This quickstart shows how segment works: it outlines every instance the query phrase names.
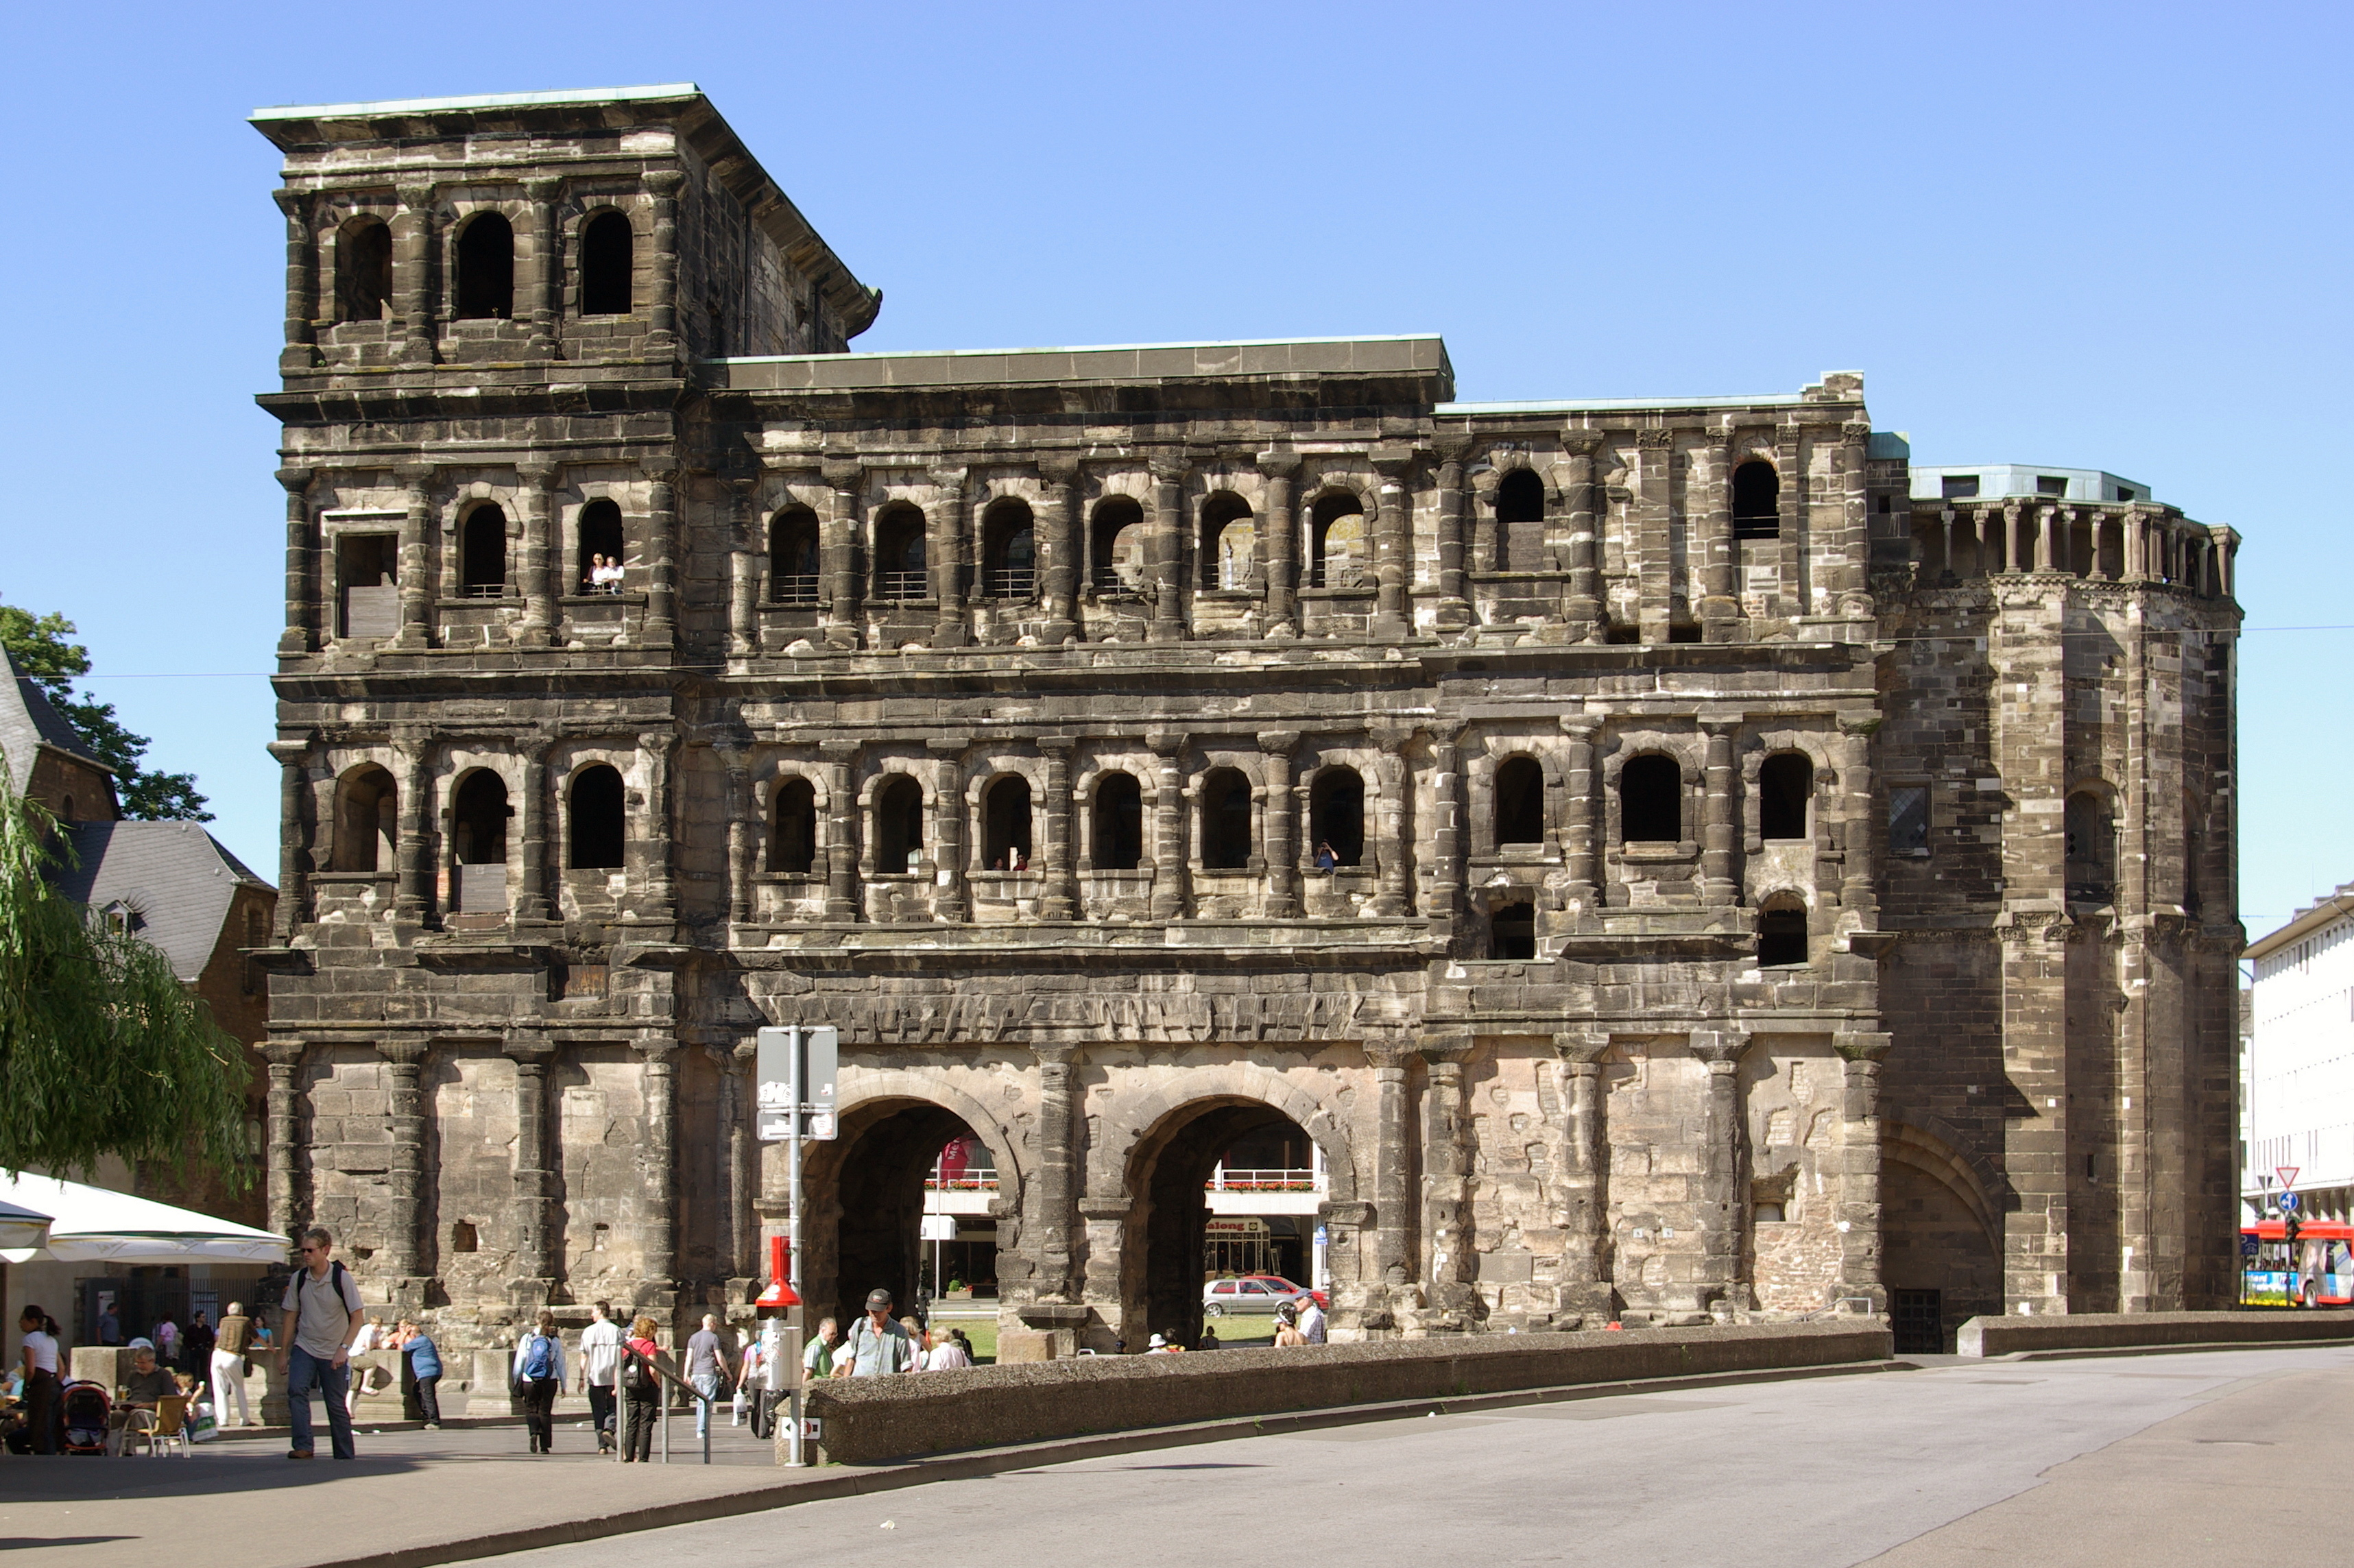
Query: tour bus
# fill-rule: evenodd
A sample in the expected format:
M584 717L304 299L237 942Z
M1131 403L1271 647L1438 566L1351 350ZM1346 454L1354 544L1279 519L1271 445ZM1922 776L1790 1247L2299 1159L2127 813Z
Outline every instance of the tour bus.
M2344 1307L2354 1304L2354 1226L2342 1222L2313 1221L2301 1223L2296 1259L2292 1261L2282 1219L2269 1218L2242 1228L2243 1305L2254 1306Z

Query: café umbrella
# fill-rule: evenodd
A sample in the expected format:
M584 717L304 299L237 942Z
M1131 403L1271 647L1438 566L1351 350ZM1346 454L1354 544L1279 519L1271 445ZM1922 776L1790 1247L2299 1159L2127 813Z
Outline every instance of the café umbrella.
M0 1258L18 1264L40 1261L158 1264L270 1264L286 1262L290 1248L283 1235L143 1198L82 1183L26 1173L11 1177L0 1172L0 1203L47 1219L47 1239L12 1237L0 1229Z
M36 1251L46 1246L53 1216L14 1203L0 1202L0 1252L18 1250Z

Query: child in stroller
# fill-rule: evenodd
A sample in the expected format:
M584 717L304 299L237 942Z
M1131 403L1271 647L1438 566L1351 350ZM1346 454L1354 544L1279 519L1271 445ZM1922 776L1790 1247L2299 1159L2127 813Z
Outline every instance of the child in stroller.
M65 1430L64 1452L73 1455L105 1455L112 1403L102 1384L85 1381L67 1383L61 1392L60 1403Z

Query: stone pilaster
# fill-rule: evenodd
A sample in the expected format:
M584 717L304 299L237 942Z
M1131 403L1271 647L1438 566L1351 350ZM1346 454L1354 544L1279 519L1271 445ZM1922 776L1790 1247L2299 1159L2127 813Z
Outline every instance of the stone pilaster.
M434 818L432 779L427 762L429 742L421 733L396 733L395 737L398 838L395 857L396 880L394 904L396 919L406 925L423 924L432 906L432 861L430 853Z
M1870 931L1878 929L1877 872L1882 842L1882 825L1876 815L1872 743L1881 722L1876 718L1840 723L1840 782L1845 799L1844 863L1840 891L1841 905L1851 919L1849 929Z
M1568 594L1565 615L1574 635L1598 641L1604 633L1598 554L1593 456L1601 438L1590 430L1568 429L1562 436L1564 499L1568 518Z
M390 225L393 248L394 301L398 315L401 363L409 366L429 366L437 358L438 336L430 282L435 238L434 187L429 183L403 185L397 191L398 205Z
M1704 641L1717 643L1736 640L1741 606L1736 595L1735 570L1736 544L1732 515L1733 432L1728 429L1714 433L1708 444L1692 449L1686 511L1702 511L1701 528L1703 596L1698 615Z
M522 775L517 809L520 878L511 901L512 918L517 923L544 922L551 918L549 832L547 759L553 744L550 738L543 734L526 738L518 751Z
M1270 638L1296 636L1299 525L1294 503L1293 480L1299 460L1296 452L1271 450L1258 453L1255 463L1266 481L1266 615Z
M317 243L313 231L311 193L281 187L271 195L287 220L286 235L285 305L281 372L283 376L307 374L317 364L313 322L323 316L317 271Z
M1841 1276L1837 1290L1842 1300L1869 1300L1872 1313L1884 1315L1888 1304L1882 1270L1881 1132L1877 1105L1882 1061L1893 1043L1892 1035L1882 1033L1840 1033L1832 1041L1844 1064L1843 1126L1838 1221L1841 1242Z
M1040 1098L1035 1208L1027 1226L1035 1239L1035 1300L1046 1303L1070 1303L1076 1298L1075 1228L1078 1220L1076 1204L1082 1158L1078 1141L1084 1122L1079 1113L1074 1048L1066 1045L1037 1046Z
M1067 736L1043 737L1038 744L1046 762L1044 871L1044 888L1039 907L1042 919L1062 921L1076 918L1078 906L1073 816L1072 761L1076 744Z
M1646 644L1669 642L1670 627L1676 620L1677 587L1670 573L1670 537L1673 433L1665 428L1638 430L1634 514L1638 584L1638 621L1639 640Z
M1405 753L1415 737L1412 731L1377 727L1372 736L1381 750L1377 771L1379 794L1367 848L1376 858L1376 889L1373 912L1376 916L1394 918L1411 914L1412 845L1408 827L1407 801L1413 771Z
M645 917L665 921L675 917L672 854L675 840L672 778L677 737L673 731L643 732L637 736L637 747L645 765L646 779L642 831L644 885L643 899L636 911Z
M677 524L675 482L678 471L675 458L664 456L647 461L642 471L650 482L646 534L648 599L642 640L652 648L668 648L675 641L677 581L675 559Z
M1264 857L1267 885L1266 916L1273 919L1293 919L1301 914L1293 757L1301 738L1299 731L1261 732L1256 738L1261 753L1265 791L1264 810Z
M637 1048L642 1058L647 1135L642 1156L644 1226L642 1245L645 1268L640 1305L649 1304L647 1293L668 1294L673 1288L677 1268L675 1221L676 1099L675 1041L665 1039L639 1041Z
M1840 617L1850 620L1868 620L1875 614L1869 588L1869 544L1868 444L1872 428L1867 420L1849 420L1841 426L1839 465L1840 539L1844 558L1836 580L1836 601Z
M517 1273L509 1282L510 1301L519 1311L546 1305L561 1277L553 1210L556 1190L549 1136L552 1115L546 1075L556 1048L538 1035L510 1037L503 1049L514 1064L516 1134L513 1172L515 1223L514 1251Z
M730 508L733 537L729 558L728 641L730 656L743 659L758 652L758 635L755 607L759 578L759 551L754 503L758 482L748 477L725 481Z
M1156 642L1179 641L1184 635L1183 608L1182 534L1185 514L1184 492L1188 470L1181 461L1157 460L1152 462L1152 506L1150 517L1150 569L1153 586L1151 618L1148 627L1148 640Z
M541 358L554 357L557 349L555 328L560 273L555 206L563 185L556 178L529 178L524 184L526 199L526 221L515 256L515 318L529 323L528 355Z
M723 804L727 825L725 875L727 917L730 925L742 926L751 916L750 884L758 841L765 825L755 818L747 749L739 737L729 736L714 743L714 754L722 769Z
M290 944L294 931L303 923L307 903L307 878L312 866L310 844L316 827L306 812L308 764L313 742L307 736L300 739L283 739L270 743L268 748L281 765L281 845L279 894L273 917L273 937L280 947Z
M1042 588L1046 623L1042 640L1048 646L1058 646L1074 637L1077 630L1075 604L1076 575L1082 554L1075 524L1075 484L1079 468L1078 459L1063 453L1042 458L1038 465L1042 486L1042 503L1039 519L1044 559Z
M1565 1152L1560 1200L1555 1205L1556 1220L1564 1232L1559 1312L1583 1319L1582 1327L1594 1328L1610 1318L1613 1305L1607 1212L1608 1148L1606 1125L1606 1101L1601 1063L1611 1044L1606 1034L1571 1032L1553 1034L1553 1045L1560 1061Z
M969 917L968 841L970 836L966 792L967 776L966 754L972 745L970 736L930 736L927 747L934 757L935 833L933 900L936 917L944 923L964 923Z
M1463 522L1463 471L1469 445L1458 441L1439 445L1437 474L1437 542L1438 601L1436 613L1436 629L1443 633L1459 631L1469 627L1473 618L1469 595Z
M1466 1094L1466 1065L1471 1044L1467 1036L1431 1036L1421 1046L1427 1068L1426 1115L1423 1128L1423 1222L1429 1249L1426 1269L1430 1304L1438 1318L1427 1326L1462 1330L1475 1326L1478 1298L1474 1286L1474 1238L1470 1192L1472 1130Z
M1153 734L1147 740L1159 758L1154 808L1154 874L1150 907L1150 917L1158 922L1182 918L1190 904L1190 884L1183 778L1181 764L1189 738L1183 735Z
M829 832L825 861L828 883L824 916L829 922L854 922L858 915L856 808L854 768L861 747L857 742L828 741L820 746L825 769Z
M857 570L860 486L864 470L854 460L828 457L821 471L832 494L821 547L822 567L829 591L825 624L828 643L839 649L855 648L860 641L860 587Z
M306 1046L302 1040L272 1039L260 1047L267 1067L267 1182L268 1228L292 1240L307 1218L302 1202L300 1080Z
M938 610L931 645L941 648L963 647L970 639L962 599L962 577L970 508L965 491L965 471L937 471L931 477L938 493L934 501L924 508L927 523L927 560Z
M1741 903L1739 872L1736 855L1738 842L1733 736L1737 726L1723 722L1704 722L1703 812L1702 827L1701 894L1704 906L1724 907Z
M1376 1280L1394 1305L1411 1305L1415 1295L1416 1231L1414 1215L1416 1179L1409 1067L1416 1052L1385 1039L1367 1044L1366 1054L1375 1084L1377 1136L1373 1164L1374 1263Z
M517 465L518 500L522 535L518 574L525 602L525 612L516 632L516 642L526 648L546 648L551 643L563 578L562 548L552 537L553 492L558 471L551 463L528 461Z
M430 485L436 471L427 466L402 466L394 471L405 489L404 516L398 541L398 591L400 627L393 645L404 651L419 651L430 645L430 580L428 573L430 518Z
M425 1147L428 1136L420 1085L420 1070L429 1047L419 1040L380 1041L376 1048L383 1063L391 1143L388 1152L387 1197L383 1224L384 1246L376 1266L390 1287L397 1307L409 1310L424 1305L426 1294L425 1246L421 1230L428 1209L425 1198Z
M677 197L685 177L677 170L654 170L643 177L652 219L652 274L648 302L648 348L657 353L672 353L681 346L677 327L678 255Z
M1599 802L1600 771L1596 766L1595 739L1598 726L1593 720L1564 717L1559 722L1566 738L1563 750L1566 818L1563 844L1567 884L1565 898L1575 917L1590 916L1600 908L1599 870L1602 831Z
M1431 789L1434 816L1431 833L1434 862L1424 909L1434 938L1446 942L1455 935L1465 878L1468 828L1461 751L1456 736L1436 739L1431 747Z
M1405 637L1411 630L1408 594L1411 564L1409 558L1409 499L1405 486L1417 455L1411 448L1375 448L1370 457L1379 477L1375 486L1374 558L1377 588L1375 611L1370 630L1377 640Z
M281 656L316 652L332 626L334 583L324 561L308 495L314 471L307 468L291 467L277 470L277 477L286 493L285 627L278 647ZM329 624L322 626L323 610Z
M1744 1265L1748 1209L1745 1139L1740 1103L1739 1063L1751 1040L1746 1032L1695 1030L1689 1037L1690 1048L1706 1067L1705 1118L1700 1135L1701 1172L1693 1203L1701 1233L1701 1256L1695 1306L1714 1312L1745 1310L1754 1304Z

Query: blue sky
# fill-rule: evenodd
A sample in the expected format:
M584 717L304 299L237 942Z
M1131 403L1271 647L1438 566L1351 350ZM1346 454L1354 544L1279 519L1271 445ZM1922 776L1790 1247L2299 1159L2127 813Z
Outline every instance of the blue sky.
M273 378L283 260L272 149L242 121L256 105L696 80L885 306L864 349L1434 331L1445 334L1466 398L1790 391L1829 368L1862 368L1877 424L1911 432L1920 463L2006 461L2112 469L2244 535L2241 587L2251 629L2354 624L2348 518L2349 12L2325 7L1746 5L651 6L584 4L11 7L0 29L17 193L0 271L11 318L0 408L13 448L0 599L76 620L105 677L93 683L168 767L196 769L230 848L274 876L276 795L266 671L281 615L275 425L250 402ZM2328 815L2348 791L2350 630L2250 632L2243 660L2243 910L2253 933L2354 872L2354 814Z

